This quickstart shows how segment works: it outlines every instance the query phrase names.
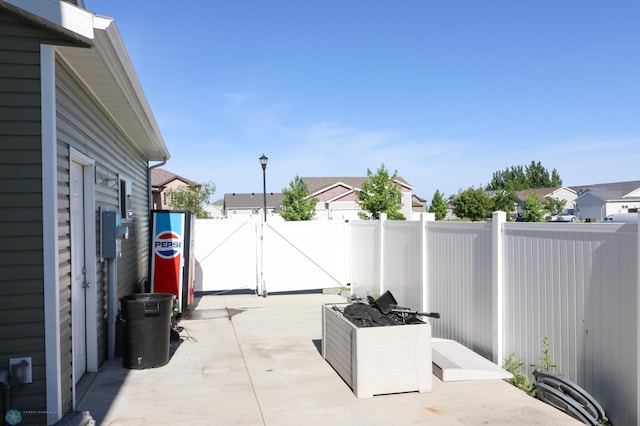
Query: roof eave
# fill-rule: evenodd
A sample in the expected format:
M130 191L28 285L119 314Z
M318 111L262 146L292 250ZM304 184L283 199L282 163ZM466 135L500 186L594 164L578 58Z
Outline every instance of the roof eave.
M327 186L323 187L317 190L310 194L312 196L316 196L322 193L337 187L340 186L346 187L348 191L351 191L355 189L352 186L340 181L339 181Z
M397 178L399 179L394 180L394 184L395 183L406 188L410 190L413 190L413 187L407 182L403 180L400 179L402 178Z
M67 47L57 47L60 56L75 72L98 102L128 138L139 150L148 161L167 161L170 155L148 102L115 23L112 19L93 15L94 35L94 47L90 49L82 49Z
M59 58L73 70L97 102L148 161L166 161L171 157L168 150L115 23L112 19L95 15L91 12L67 2L59 0L0 0L0 8L22 17L32 23L59 34L64 38L76 42L76 47L55 46Z
M57 46L56 50L60 58L71 67L98 103L148 161L167 161L170 156L168 149L162 137L155 119L114 21L109 18L97 16L91 12L67 2L59 0L0 0L0 7L59 34L66 38L77 41L81 47L67 47Z
M94 37L93 24L93 14L85 9L63 1L23 0L0 0L0 7L24 18L31 22L63 35L64 37L72 39L79 42L84 45L90 46Z
M357 191L358 189L355 188L340 194L330 199L323 201L326 203L332 203L337 201Z

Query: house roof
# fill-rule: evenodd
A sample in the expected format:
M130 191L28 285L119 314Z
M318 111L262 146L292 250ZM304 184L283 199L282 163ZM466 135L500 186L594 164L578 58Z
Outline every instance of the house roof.
M259 209L263 207L264 200L262 191L259 193L232 193L224 194L224 201L225 209ZM267 193L267 201L266 199L267 208L279 208L285 195L281 193Z
M528 195L532 193L536 193L539 199L543 200L544 198L549 196L555 192L563 188L569 191L576 192L575 189L570 187L560 186L558 187L541 188L521 190L516 192L517 200L524 201Z
M343 184L351 189L358 188L362 188L362 184L370 179L367 177L301 177L301 181L306 185L310 194L315 194L325 189L335 186L340 183ZM397 176L396 182L405 187L412 189L411 185L402 178Z
M623 198L625 196L640 188L640 181L627 181L625 182L606 183L584 186L579 193L579 197L581 197L588 193L595 197L604 201Z
M18 15L31 22L79 43L85 48L62 46L55 47L60 59L70 67L87 87L99 106L107 112L119 128L148 161L167 161L170 155L115 23L113 19L96 15L89 11L65 1L57 0L0 0L0 8Z
M151 186L154 188L162 187L175 180L179 180L183 182L188 185L199 185L198 183L178 175L165 169L159 168L151 169Z
M412 197L412 207L425 207L427 203L427 200L417 196L418 195L413 194Z

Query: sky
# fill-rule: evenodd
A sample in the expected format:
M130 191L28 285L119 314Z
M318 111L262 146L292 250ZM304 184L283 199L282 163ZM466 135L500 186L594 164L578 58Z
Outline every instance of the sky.
M565 186L640 180L640 4L637 0L601 1L427 0L198 0L181 2L162 0L85 0L85 7L99 15L114 18L172 158L163 168L188 179L217 186L213 201L229 193L262 193L263 173L258 158L264 153L269 159L266 171L266 192L281 192L296 177L366 176L382 167L408 181L416 195L430 202L436 189L447 197L470 187L485 187L495 172L540 161L549 172L556 168Z

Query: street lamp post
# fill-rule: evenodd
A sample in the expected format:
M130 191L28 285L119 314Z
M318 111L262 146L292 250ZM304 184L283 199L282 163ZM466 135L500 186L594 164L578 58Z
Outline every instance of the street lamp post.
M268 156L267 158L264 154L259 158L262 167L263 173L263 202L264 222L268 221L267 220L267 212L266 191L266 169L268 160Z
M263 203L264 219L261 225L260 252L260 280L259 287L256 292L259 295L266 297L267 293L266 288L266 284L264 278L264 229L267 219L267 212L266 189L266 169L268 158L263 154L259 159L263 172Z

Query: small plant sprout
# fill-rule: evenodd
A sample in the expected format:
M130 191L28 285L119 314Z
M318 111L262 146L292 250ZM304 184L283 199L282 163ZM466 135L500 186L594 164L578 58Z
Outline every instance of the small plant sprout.
M535 393L533 386L529 379L526 375L522 373L522 367L523 363L521 359L513 351L505 361L504 367L507 371L513 375L513 379L508 379L507 381L515 386L520 389L533 396Z
M532 367L542 370L559 374L556 370L557 370L557 365L553 363L550 347L549 341L548 337L544 336L542 344L543 348L542 355L539 359L539 364L533 364Z

